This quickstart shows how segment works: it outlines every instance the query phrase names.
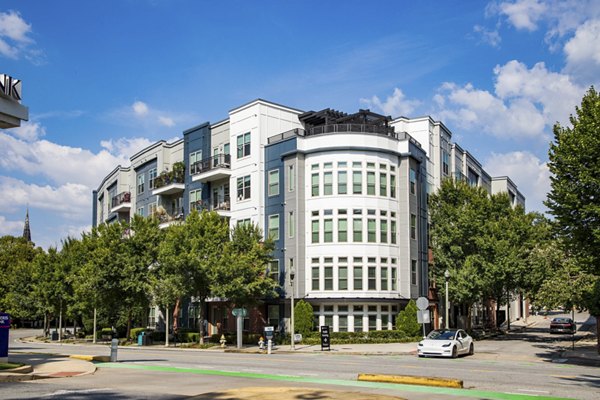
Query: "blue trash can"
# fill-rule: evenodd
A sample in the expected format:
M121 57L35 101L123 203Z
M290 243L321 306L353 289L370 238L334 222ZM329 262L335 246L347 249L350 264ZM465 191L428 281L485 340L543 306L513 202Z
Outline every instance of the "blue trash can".
M137 345L139 346L143 346L145 341L145 333L143 330L138 336L138 340Z

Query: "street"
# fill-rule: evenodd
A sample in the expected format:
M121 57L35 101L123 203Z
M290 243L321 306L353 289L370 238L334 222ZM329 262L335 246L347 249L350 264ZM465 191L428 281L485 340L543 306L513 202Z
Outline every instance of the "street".
M119 363L99 363L96 374L79 377L3 384L3 398L10 399L38 398L43 397L77 399L82 397L128 399L133 398L166 399L198 395L208 392L235 388L265 386L326 388L330 390L348 389L373 394L388 394L413 399L460 398L508 398L506 393L512 394L514 399L526 395L583 399L600 399L600 381L596 367L562 363L556 356L558 350L571 346L571 335L549 335L549 319L542 319L534 326L521 333L514 332L501 338L477 341L475 355L456 359L419 358L412 354L390 355L356 355L339 353L289 353L258 354L224 353L220 351L125 347L119 348ZM461 390L428 388L361 382L356 382L357 373L429 376L462 379L466 389ZM105 345L78 345L35 343L23 343L12 341L11 352L24 352L107 355L110 349ZM580 330L587 328L582 323L588 320L587 314L577 314L576 319ZM497 392L505 397L495 397L487 392Z

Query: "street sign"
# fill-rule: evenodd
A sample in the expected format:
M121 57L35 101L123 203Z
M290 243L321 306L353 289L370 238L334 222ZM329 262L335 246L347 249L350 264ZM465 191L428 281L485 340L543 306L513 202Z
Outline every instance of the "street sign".
M419 310L418 309L417 314L418 323L422 324L426 324L430 323L430 314L428 310Z
M265 336L267 340L272 340L274 336L274 327L272 326L265 326L264 329Z
M245 318L248 314L248 310L244 308L234 308L232 311L233 316L237 317L240 316Z
M329 351L330 349L330 335L329 326L322 326L320 327L321 331L321 349L322 351L326 350Z
M416 301L417 308L420 310L425 310L428 308L429 304L429 302L427 298L425 297L419 297Z
M0 313L0 362L4 362L4 363L8 362L9 333L10 325L10 315L6 313Z

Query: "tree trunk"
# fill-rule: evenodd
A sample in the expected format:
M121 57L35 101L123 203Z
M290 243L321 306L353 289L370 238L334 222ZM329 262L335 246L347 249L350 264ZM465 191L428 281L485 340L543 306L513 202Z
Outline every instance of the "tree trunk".
M199 344L204 344L204 299L200 299L199 306L198 316L199 320Z
M173 333L175 336L178 332L179 321L180 303L180 298L177 298L175 304L172 317L173 321L172 322L172 327Z
M126 339L128 339L129 341L131 329L132 313L132 309L129 309L128 312L127 328Z
M597 350L599 355L600 353L600 315L596 316L595 315L596 321L596 327L597 345Z

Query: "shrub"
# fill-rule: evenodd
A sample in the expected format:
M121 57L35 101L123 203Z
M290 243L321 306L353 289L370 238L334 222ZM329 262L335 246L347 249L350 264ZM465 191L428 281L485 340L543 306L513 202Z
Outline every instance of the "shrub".
M303 300L299 300L296 304L294 308L294 328L296 332L302 334L303 338L313 331L314 323L313 308L311 304Z
M142 327L138 328L132 328L130 331L130 335L129 339L135 341L137 341L138 337L141 333L146 331L146 328Z
M420 334L421 327L417 319L417 310L416 304L414 300L410 300L406 306L404 310L400 311L397 317L396 321L397 329L402 332L407 336L415 337Z

